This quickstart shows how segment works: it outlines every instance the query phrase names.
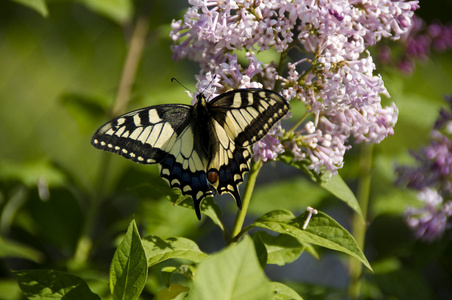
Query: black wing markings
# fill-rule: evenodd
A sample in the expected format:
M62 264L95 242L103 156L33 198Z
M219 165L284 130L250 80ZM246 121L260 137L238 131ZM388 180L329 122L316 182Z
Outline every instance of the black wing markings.
M273 125L289 111L289 105L285 99L275 92L259 89L239 89L222 94L207 103L203 95L198 95L198 101L194 106L175 104L153 106L133 111L116 118L100 127L94 135L91 142L96 148L118 154L139 163L148 164L159 163L161 177L173 188L179 189L183 195L189 195L193 200L197 216L200 220L200 203L205 197L213 196L217 190L220 194L229 193L234 197L239 208L241 208L241 201L238 186L244 179L244 173L249 171L249 161L251 157L249 147L266 135Z

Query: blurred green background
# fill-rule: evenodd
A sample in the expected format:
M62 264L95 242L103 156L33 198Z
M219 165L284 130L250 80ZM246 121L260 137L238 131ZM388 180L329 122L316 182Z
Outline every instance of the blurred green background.
M137 20L144 15L149 21L146 42L133 84L127 110L161 103L187 103L191 100L180 86L170 82L173 76L193 91L198 67L190 62L171 60L170 21L182 18L188 3L184 1L88 1L46 1L48 9L35 3L37 11L17 2L1 0L0 5L0 290L0 299L22 299L10 270L33 268L67 270L88 280L92 289L103 296L107 294L108 267L119 238L124 234L131 218L135 216L143 236L153 234L165 237L180 235L198 240L204 251L210 252L224 248L221 232L209 221L198 222L193 211L173 206L167 198L172 192L158 174L157 166L142 166L97 150L90 145L91 136L98 127L107 121L116 96L132 34ZM365 252L374 269L375 274L366 274L365 289L369 299L449 299L452 295L452 250L449 237L429 245L415 242L402 217L407 205L416 204L416 194L393 186L395 163L411 163L408 149L416 149L428 142L429 133L446 94L452 94L452 60L450 52L435 53L426 61L419 63L413 75L402 75L397 70L379 69L392 98L384 100L387 105L394 100L400 112L395 134L374 148L369 226ZM250 209L251 218L274 209L288 209L300 213L308 205L326 211L346 227L350 226L351 210L303 177L299 171L274 163L264 166ZM322 299L347 285L346 263L336 257L331 262L328 251L318 262L305 254L295 263L286 267L271 266L266 272L274 280L288 280L307 299ZM431 1L423 8L424 0L418 13L428 21L438 18L445 23L452 17L444 9L451 2ZM345 168L339 172L354 189L357 183L359 146L347 153ZM222 206L226 224L231 225L236 208L231 198L226 196L215 200ZM149 297L162 287L157 270L151 270L145 296ZM93 239L93 245L80 243L80 239L85 233Z

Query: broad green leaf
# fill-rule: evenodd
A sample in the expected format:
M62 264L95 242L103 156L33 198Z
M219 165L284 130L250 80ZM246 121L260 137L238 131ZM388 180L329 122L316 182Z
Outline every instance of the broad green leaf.
M264 269L267 263L268 257L267 249L264 243L264 242L258 232L256 232L252 237L254 244L256 253L260 266Z
M208 258L199 264L193 285L188 297L189 300L193 299L200 300L208 299L225 300L259 300L272 299L271 287L269 282L260 266L255 253L253 243L250 237L246 236L243 240L237 244L231 245L224 250Z
M42 253L26 245L21 244L17 242L0 237L0 257L2 258L9 257L22 258L31 260L37 262L41 262L44 257Z
M195 267L188 265L181 265L178 267L170 266L162 268L161 272L162 278L162 280L167 287L171 287L169 286L173 283L172 276L178 274L183 275L190 283L193 279L195 271Z
M274 292L274 299L277 300L303 300L303 298L296 292L292 289L286 285L278 282L271 282L271 285Z
M132 220L125 236L115 252L110 269L110 289L114 299L138 299L145 285L147 276L147 262L145 252L134 220Z
M32 9L36 11L44 17L46 17L48 16L48 12L47 5L45 1L46 0L12 0L15 2L19 3Z
M165 285L165 286L169 287L171 283L171 278L173 274L173 273L177 268L173 266L169 266L161 269L161 274L162 280Z
M350 207L359 215L364 223L364 220L361 209L359 205L358 201L355 196L346 183L345 183L338 173L337 175L333 176L327 180L323 181L323 180L319 182L320 186L331 193L339 199L346 203Z
M276 236L270 235L269 233L262 231L253 233L253 239L255 239L255 236L259 236L260 239L266 247L267 259L267 264L276 264L281 266L290 263L294 261L304 252L305 246L298 240L294 237L290 235L284 234L280 234Z
M125 22L130 21L133 15L133 1L129 0L78 0L79 2L84 3L87 7L96 12L102 14L120 24Z
M74 300L84 299L89 300L98 300L101 298L92 292L84 280L76 276L64 272L52 270L27 270L23 271L15 271L14 273L18 280L19 285L25 296L29 299L46 299L53 300L57 299Z
M156 300L170 300L179 299L179 296L183 296L185 294L190 290L189 288L179 284L171 284L169 287L161 290L156 294Z
M180 237L172 237L164 240L157 236L147 236L142 241L143 246L148 262L148 266L150 267L163 261L173 258L180 258L190 260L194 262L199 262L206 258L208 255L201 251L196 243L188 239Z
M321 212L316 215L313 215L306 229L302 229L305 221L308 215L308 211L295 218L291 212L284 210L278 210L266 214L244 229L246 231L255 227L259 227L274 231L279 233L286 234L293 236L303 243L309 243L345 253L354 257L361 261L367 267L372 270L368 262L352 235L332 218Z

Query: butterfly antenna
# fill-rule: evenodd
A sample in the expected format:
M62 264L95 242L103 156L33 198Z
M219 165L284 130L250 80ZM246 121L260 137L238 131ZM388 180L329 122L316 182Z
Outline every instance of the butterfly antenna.
M175 81L181 86L188 91L193 94L193 92L182 84L179 80L173 77L172 79L171 77L171 82L174 82Z
M217 76L216 74L215 74L212 79L209 83L204 89L202 93L203 95L205 91L210 87Z

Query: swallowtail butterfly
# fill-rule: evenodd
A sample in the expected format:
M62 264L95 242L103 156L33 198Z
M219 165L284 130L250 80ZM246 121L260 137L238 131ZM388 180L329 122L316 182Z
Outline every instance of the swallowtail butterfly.
M215 195L216 190L219 194L231 193L241 210L241 202L238 186L244 179L244 173L249 171L250 146L265 136L275 123L281 119L289 110L289 105L285 99L273 91L261 89L237 89L220 95L208 102L202 93L197 96L197 102L194 106L181 104L156 105L132 111L116 118L100 127L93 136L91 142L93 146L99 149L115 153L142 164L159 164L161 177L173 188L179 189L183 195L191 196L198 219L200 219L200 203L206 197Z

